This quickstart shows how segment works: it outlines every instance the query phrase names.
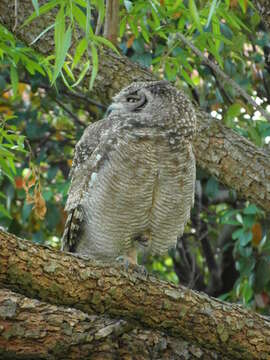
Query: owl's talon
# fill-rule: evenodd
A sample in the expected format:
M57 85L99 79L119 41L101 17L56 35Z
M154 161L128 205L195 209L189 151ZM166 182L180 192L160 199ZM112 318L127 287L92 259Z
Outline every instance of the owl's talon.
M122 263L122 264L127 272L128 270L130 265L130 261L126 257L121 255L122 256L118 256L116 259L117 262Z
M147 278L149 274L146 268L142 265L136 265L136 268L135 268L138 273L143 276Z

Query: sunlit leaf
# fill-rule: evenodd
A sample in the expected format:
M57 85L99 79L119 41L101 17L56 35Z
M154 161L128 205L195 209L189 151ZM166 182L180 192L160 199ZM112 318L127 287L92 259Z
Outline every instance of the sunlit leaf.
M32 0L32 3L35 9L36 15L39 16L39 7L38 0Z
M31 45L33 45L35 43L44 35L50 30L53 28L54 28L55 24L52 24L49 26L38 35L30 44Z
M10 68L10 75L13 92L14 97L15 96L17 95L19 79L18 78L18 74L17 70L15 66L11 65Z
M202 32L202 28L199 15L195 1L196 0L189 0L189 7L191 14L193 20L197 27L200 32Z
M35 12L23 23L22 27L27 25L36 18L41 15L45 14L55 7L63 2L62 0L52 0L47 3L39 7L39 11L38 16L36 12Z
M90 61L88 61L90 60L86 61L80 74L77 80L72 86L73 87L75 87L82 81L90 67Z
M93 87L94 82L98 72L98 56L97 49L94 44L91 44L91 50L92 66L92 70L89 85L89 89L92 89Z
M55 30L55 51L56 55L53 75L52 82L53 83L55 82L61 70L68 52L69 48L71 44L71 40L72 30L70 25L65 33L65 19L64 8L62 5L56 17Z

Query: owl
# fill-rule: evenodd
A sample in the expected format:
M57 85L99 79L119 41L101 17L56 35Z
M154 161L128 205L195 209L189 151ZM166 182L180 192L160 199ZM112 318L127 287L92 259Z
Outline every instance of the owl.
M166 81L151 81L149 82L135 82L122 90L113 99L105 118L87 127L82 137L76 146L71 172L71 184L65 209L68 214L62 239L62 250L81 254L103 261L114 261L120 256L132 263L136 263L138 250L142 247L152 254L163 254L176 245L177 239L183 232L190 215L190 211L194 201L195 173L195 160L192 148L192 142L196 126L196 116L193 106L183 93Z

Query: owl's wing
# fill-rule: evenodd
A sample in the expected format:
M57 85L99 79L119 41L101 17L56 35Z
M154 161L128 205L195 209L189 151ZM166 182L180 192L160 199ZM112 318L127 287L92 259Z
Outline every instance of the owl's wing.
M72 167L70 172L71 182L68 197L65 208L67 212L67 218L64 231L62 238L62 243L61 250L72 251L76 245L76 241L78 237L83 219L83 213L80 204L85 190L98 161L102 160L105 150L103 139L107 137L108 132L110 132L115 121L113 118L105 118L93 124L92 124L86 128L80 140L75 147L75 152ZM94 155L98 153L98 157Z

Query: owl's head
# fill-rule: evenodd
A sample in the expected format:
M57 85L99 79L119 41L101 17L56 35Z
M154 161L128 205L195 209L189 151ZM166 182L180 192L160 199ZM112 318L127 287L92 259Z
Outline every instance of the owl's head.
M132 115L139 121L143 122L146 126L151 120L151 125L175 127L175 131L179 132L181 128L195 128L196 117L195 112L191 103L182 92L178 90L167 81L135 82L120 91L113 99L113 101L107 111L107 115L118 115L130 117Z

